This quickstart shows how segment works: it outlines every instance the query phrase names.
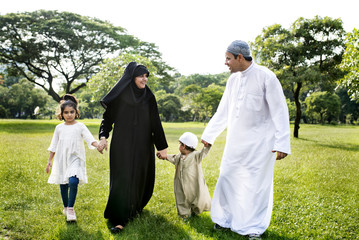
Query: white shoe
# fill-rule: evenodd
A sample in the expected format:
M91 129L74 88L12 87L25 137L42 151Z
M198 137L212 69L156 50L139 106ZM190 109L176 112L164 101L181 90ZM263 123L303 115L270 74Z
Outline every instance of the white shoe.
M76 217L75 212L73 208L67 208L67 221L70 222L75 222L77 220Z
M248 235L249 239L250 240L261 240L261 235L259 234L253 233Z
M67 216L67 207L65 207L62 212L63 212L64 215Z

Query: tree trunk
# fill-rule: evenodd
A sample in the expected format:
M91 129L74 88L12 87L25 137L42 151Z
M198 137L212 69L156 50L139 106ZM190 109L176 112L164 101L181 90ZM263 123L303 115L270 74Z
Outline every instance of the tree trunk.
M48 93L55 101L59 103L61 99L59 95L56 93L52 87L50 87L47 92L48 92Z
M302 86L302 82L297 82L297 86L294 92L294 97L296 108L296 114L294 128L294 133L293 133L295 138L298 138L299 136L300 121L302 113L301 110L301 105L299 99L300 89L301 91Z

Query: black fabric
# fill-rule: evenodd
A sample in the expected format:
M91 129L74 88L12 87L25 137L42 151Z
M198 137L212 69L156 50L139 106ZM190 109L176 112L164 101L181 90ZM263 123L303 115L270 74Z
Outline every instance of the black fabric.
M135 101L138 102L142 100L146 95L146 87L142 89L138 88L135 82L136 81L132 81L130 85L134 93L135 97Z
M133 78L140 76L144 74L147 74L147 78L149 76L149 72L146 67L142 65L138 65L134 71Z
M155 155L154 144L158 150L162 150L168 147L158 112L156 100L153 94L147 86L140 97L136 96L133 85L129 84L124 88L120 94L107 105L100 128L100 137L105 136L107 139L114 123L110 152L110 193L104 215L113 225L126 225L128 221L141 212L151 198L153 192L155 177Z
M106 109L108 105L109 104L116 99L123 90L130 84L133 79L134 70L135 70L138 65L136 62L130 62L126 68L122 77L100 102L102 106Z

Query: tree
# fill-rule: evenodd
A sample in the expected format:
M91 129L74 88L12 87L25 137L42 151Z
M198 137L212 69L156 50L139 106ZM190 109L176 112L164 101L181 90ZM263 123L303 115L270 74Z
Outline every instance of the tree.
M9 90L7 87L0 86L0 118L6 118L10 117L10 112L8 108Z
M164 93L166 92L162 90L157 92L156 93L157 100L158 106L158 110L160 115L164 122L165 121L174 121L178 119L179 119L180 115L183 111L181 109L182 105L179 98L175 95L174 94L170 94Z
M153 56L156 64L160 66L163 72L170 69L167 65L160 61L160 54L154 44L146 43L139 40L133 36L128 34L124 28L116 27L109 23L95 18L91 18L72 13L40 10L41 11L18 13L11 13L0 17L0 62L6 65L9 73L16 76L20 75L24 76L27 80L41 87L55 100L59 102L61 98L55 89L59 79L63 82L63 92L73 94L85 86L88 81L98 70L98 66L103 60L111 55L127 52L138 52Z
M187 76L182 76L177 79L170 86L170 92L173 92L177 94L182 94L183 89L184 89L188 86L193 84L198 86L202 88L205 88L212 84L215 84L221 86L225 86L228 78L230 74L226 72L226 73L217 74L211 75L213 74L200 75L202 74L194 74Z
M24 79L22 79L19 83L13 84L9 90L7 98L8 102L6 108L10 110L11 117L18 118L25 118L29 117L34 118L34 111L37 106L41 108L45 105L47 101L47 97L46 93L42 90L37 88L31 83Z
M336 89L335 93L340 97L341 105L341 112L339 117L341 122L346 123L354 123L358 118L359 120L359 102L353 101L351 101L350 97L348 94L348 89L340 86ZM350 119L347 119L349 115Z
M341 19L332 19L328 17L322 18L317 15L314 19L308 19L300 18L294 22L289 30L285 29L280 25L277 24L263 29L262 34L256 37L255 41L252 45L254 55L257 61L273 70L280 80L284 88L290 90L293 94L294 101L296 106L296 114L294 126L294 137L299 137L300 122L302 115L300 97L303 87L314 84L323 90L333 91L335 81L339 79L343 74L339 67L343 50L343 39L344 31Z
M306 110L307 117L309 117L312 121L312 123L319 122L323 124L327 121L330 123L334 120L338 119L340 112L340 108L341 104L339 96L334 93L324 92L314 92L304 100L307 107Z
M348 92L352 100L359 102L359 31L355 28L352 33L347 33L345 41L345 50L342 62L340 66L342 70L348 72L341 81L342 86L348 89Z
M187 105L189 105L194 115L194 119L201 119L205 120L212 117L215 113L224 91L224 87L212 84L205 88L202 88L195 84L193 84L186 87L182 92L187 95L186 100L187 98Z

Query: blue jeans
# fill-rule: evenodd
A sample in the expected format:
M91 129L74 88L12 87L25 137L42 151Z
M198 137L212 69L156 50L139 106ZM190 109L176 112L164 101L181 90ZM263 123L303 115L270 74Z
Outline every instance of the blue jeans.
M61 195L64 207L74 207L75 202L77 194L78 185L79 183L79 179L75 176L69 178L69 183L67 184L60 184Z

